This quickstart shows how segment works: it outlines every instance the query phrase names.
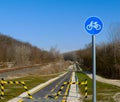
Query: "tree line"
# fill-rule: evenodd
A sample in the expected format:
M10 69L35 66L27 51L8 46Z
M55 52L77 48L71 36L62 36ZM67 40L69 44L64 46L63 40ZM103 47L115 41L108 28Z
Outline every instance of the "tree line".
M16 40L17 39L14 39L11 37L1 34L0 35L0 65L6 62L10 62L14 63L15 66L22 66L26 65L39 64L51 62L54 62L60 59L61 57L59 53L60 52L55 49L56 48L51 48L51 50L50 51L46 51L31 45L31 44ZM4 65L3 67L5 67Z
M109 33L109 42L105 43L102 43L96 46L96 66L97 74L107 78L113 78L120 79L120 26L118 26L114 28L115 29L110 32L112 33ZM88 70L92 72L92 45L91 43L87 45L86 48L76 51L64 54L65 61L66 60L68 59L73 61L77 61L82 65L83 65L86 70Z

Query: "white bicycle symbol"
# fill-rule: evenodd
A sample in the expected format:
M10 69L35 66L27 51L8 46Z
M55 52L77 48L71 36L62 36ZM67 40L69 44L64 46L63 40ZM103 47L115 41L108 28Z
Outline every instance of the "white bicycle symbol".
M101 29L101 25L98 24L98 22L91 21L89 25L86 26L87 31L88 30L92 30L94 27L96 30L100 30Z

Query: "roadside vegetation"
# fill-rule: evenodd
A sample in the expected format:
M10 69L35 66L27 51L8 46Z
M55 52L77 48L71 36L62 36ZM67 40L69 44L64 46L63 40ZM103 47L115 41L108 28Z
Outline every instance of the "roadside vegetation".
M109 33L108 39L109 41L104 43L104 42L99 44L99 45L96 46L96 60L97 64L96 66L97 74L104 77L109 78L116 79L120 79L120 25L115 25L117 26L111 27L111 31ZM67 53L64 54L64 59L67 60L78 61L83 67L84 65L84 70L88 70L92 72L92 45L91 43L87 45L86 44L86 48L80 50Z
M16 67L27 66L37 64L41 64L55 62L62 60L63 60L63 58L60 53L59 50L58 51L56 47L50 47L52 48L48 51L44 50L32 45L31 44L27 42L23 42L15 39L11 37L4 35L0 33L0 69L9 67L10 68L14 67L18 66Z
M114 98L115 94L119 92L120 92L120 87L119 87L112 85L104 83L98 82L97 80L97 88L96 86L97 90L97 102L116 102ZM88 98L85 99L85 97L84 100L84 102L92 102L92 81L87 75L82 72L76 72L79 82L81 82L85 81L86 78L88 82ZM84 97L84 85L79 85L80 93L82 93L83 97Z

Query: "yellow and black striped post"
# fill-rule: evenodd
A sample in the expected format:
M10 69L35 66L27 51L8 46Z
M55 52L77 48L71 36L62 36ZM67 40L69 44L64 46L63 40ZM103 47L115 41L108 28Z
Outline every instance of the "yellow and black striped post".
M32 96L29 91L27 87L28 86L26 86L24 81L9 81L6 83L11 84L22 84L23 86L23 87L28 95L31 100L32 98Z
M85 98L87 98L87 89L88 91L87 83L87 79L85 79Z
M0 81L1 87L0 99L4 99L4 81L3 77Z
M59 95L61 95L61 93L64 88L66 84L63 84L60 89L59 89L57 93L54 97L54 99L58 99Z
M3 99L4 97L4 84L18 84L16 85L21 84L23 85L23 87L31 100L33 98L28 89L27 86L26 86L24 81L6 81L2 78L0 81L1 87L1 92L0 99Z
M26 85L25 86L25 82L21 81L23 82L20 82L23 86L27 93L30 99L34 99L33 98L28 89Z
M67 102L67 98L68 92L70 88L70 84L67 84L67 86L64 96L62 100L62 102ZM72 74L69 81L72 82Z
M87 84L87 80L86 78L84 82L64 82L63 84L54 97L54 99L58 99L59 95L61 95L61 93L65 86L66 85L76 84L81 85L85 85L85 98L87 98L87 91L88 89Z

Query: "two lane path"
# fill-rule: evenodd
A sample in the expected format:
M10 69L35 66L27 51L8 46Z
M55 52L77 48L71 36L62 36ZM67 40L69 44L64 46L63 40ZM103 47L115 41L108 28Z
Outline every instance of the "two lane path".
M43 88L42 89L37 91L37 92L32 95L34 99L32 100L28 99L24 99L24 101L22 102L63 102L61 101L65 99L62 99L66 97L65 95L67 95L67 92L65 91L70 91L68 89L68 85L64 85L63 88L60 87L62 86L64 82L69 82L71 78L72 72L73 71L69 71L68 73L58 79L47 86ZM54 99L54 95L58 93L56 92L61 92L59 96L58 94L58 99ZM62 89L62 91L60 90Z

